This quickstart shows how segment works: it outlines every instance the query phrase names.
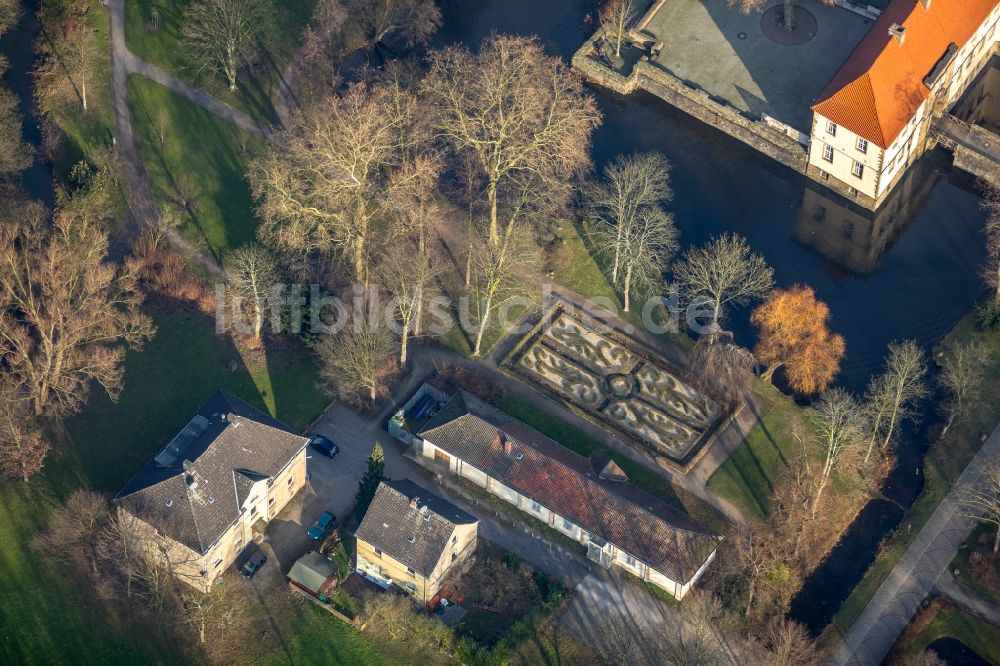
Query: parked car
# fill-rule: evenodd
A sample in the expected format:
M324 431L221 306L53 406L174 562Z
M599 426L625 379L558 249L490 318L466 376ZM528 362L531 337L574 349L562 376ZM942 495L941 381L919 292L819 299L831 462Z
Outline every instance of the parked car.
M317 452L327 457L332 458L340 451L337 445L329 439L321 435L313 435L309 441L309 446Z
M312 525L307 532L308 537L314 540L321 540L334 525L336 518L331 512L324 512Z
M257 551L243 566L241 571L243 576L248 580L252 578L255 574L265 563L267 559L263 552Z

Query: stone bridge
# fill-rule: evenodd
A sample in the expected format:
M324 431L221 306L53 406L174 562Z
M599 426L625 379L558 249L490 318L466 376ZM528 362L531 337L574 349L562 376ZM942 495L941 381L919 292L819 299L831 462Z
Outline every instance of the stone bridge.
M950 114L946 113L932 120L930 132L939 143L953 152L955 166L1000 188L1000 137L980 126L970 124Z

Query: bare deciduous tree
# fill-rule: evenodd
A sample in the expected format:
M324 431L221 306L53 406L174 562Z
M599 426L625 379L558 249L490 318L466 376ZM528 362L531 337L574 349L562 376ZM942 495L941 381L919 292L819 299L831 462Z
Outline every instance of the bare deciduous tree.
M890 343L885 373L872 379L867 392L865 406L869 421L869 440L864 462L868 462L876 443L880 442L880 448L884 451L888 449L899 423L906 419L917 417L913 407L928 393L925 378L927 370L925 353L913 340Z
M106 262L108 234L89 217L60 210L51 224L42 206L31 204L21 219L0 226L0 355L17 383L31 398L35 415L74 413L85 401L92 383L98 383L114 400L122 388L123 360L127 347L139 347L153 332L152 322L140 311L141 297L136 285L137 263L130 259L120 268Z
M186 9L182 31L182 38L193 68L197 71L223 75L231 91L236 91L238 72L248 62L255 37L262 25L271 19L270 5L262 0L199 0Z
M393 352L394 340L384 313L380 308L367 305L339 332L332 336L326 336L315 346L321 365L320 374L326 385L343 397L349 399L363 393L372 404L386 389L385 383L386 366Z
M632 294L647 295L658 293L662 286L662 276L678 246L678 233L671 216L659 208L645 207L637 211L624 231L603 225L595 230L595 244L600 253L615 256L619 264L619 279L614 281L623 294L623 311L630 311Z
M688 361L689 373L694 384L708 395L729 407L734 408L749 398L751 393L755 360L750 351L732 342L732 334L726 335L709 335L701 336L696 343Z
M21 5L19 0L0 0L0 36L10 29L14 27L20 18L21 14Z
M25 481L43 469L45 460L50 448L49 440L38 421L31 416L30 397L18 389L11 376L0 376L0 474Z
M31 544L49 560L70 567L80 564L81 555L87 567L93 574L97 575L100 559L98 544L100 536L109 518L109 507L107 498L102 494L87 490L76 490L64 503L53 511L45 527L37 533Z
M470 251L474 252L471 263L471 289L474 301L473 306L477 308L476 335L472 354L477 357L481 354L484 335L491 323L494 313L516 299L533 299L539 290L531 277L539 267L539 251L527 230L514 229L504 235L499 245L495 245L487 239L483 239Z
M401 126L408 119L385 110L393 100L391 91L385 87L356 84L342 97L334 98L298 118L294 127L284 134L280 142L252 163L249 176L255 195L259 198L258 212L264 220L259 234L265 242L286 250L327 255L337 249L347 258L355 279L365 285L369 284L372 259L379 246L405 230L398 223L412 195L413 181L426 175L403 168L403 156L400 144Z
M563 205L569 196L571 183L590 163L589 150L591 134L601 119L594 100L584 89L580 78L572 76L560 59L547 56L536 39L496 35L487 38L475 54L462 47L449 47L430 54L430 72L426 80L428 95L439 106L437 119L441 135L456 152L471 155L485 184L485 206L488 211L488 240L495 248L526 218L525 212L548 210Z
M997 553L1000 548L1000 458L994 458L985 467L979 482L960 487L959 503L964 513L973 519L993 525L997 530L993 546L993 552Z
M862 411L854 397L842 389L835 388L825 392L817 403L813 421L815 440L824 453L824 464L817 480L811 509L813 516L818 509L820 500L831 475L846 454L858 445L862 437L864 422Z
M251 245L235 250L228 262L226 276L234 317L239 316L240 323L245 323L248 318L251 322L250 330L253 343L259 346L264 322L271 310L270 291L278 279L278 272L272 257L264 248L256 245Z
M637 10L633 0L621 0L609 4L609 8L602 14L601 27L607 39L615 45L615 58L621 58L621 46L637 14Z
M18 101L15 95L5 87L0 87L0 180L7 178L23 170L32 162L32 150L23 139L21 118L18 109ZM0 76L3 76L4 64L0 59Z
M752 252L744 238L735 234L725 234L711 239L706 246L690 248L673 266L673 277L680 291L692 302L701 302L712 308L712 325L718 324L724 307L730 304L743 305L754 299L764 296L773 286L773 271L759 254Z
M724 614L718 599L703 593L695 593L686 599L677 622L666 623L657 635L658 642L663 658L662 662L677 666L694 666L727 663L727 649L722 639L721 627Z
M965 414L980 397L979 390L988 370L992 364L990 353L981 341L974 339L966 343L959 343L949 346L944 352L941 360L942 368L939 378L940 385L948 394L947 412L948 420L942 431L942 435L947 432L957 418Z
M181 605L184 621L196 630L201 644L205 644L207 635L210 631L212 636L221 638L238 627L244 619L246 600L232 590L230 584L225 583L220 586L215 586L209 593L201 593L195 590L184 590L181 594Z
M347 4L347 12L358 25L368 44L373 45L380 43L391 34L398 35L408 48L418 44L424 45L441 25L441 14L435 0L350 0Z
M398 321L400 337L400 364L404 366L407 362L408 343L411 335L419 335L421 330L420 323L425 304L436 295L435 282L441 272L440 263L436 255L406 242L394 244L387 249L379 266L379 271L382 284L392 299L394 313Z
M589 183L584 192L588 218L605 227L613 228L616 232L613 245L611 275L613 282L617 282L624 241L638 211L642 209L660 207L673 197L669 182L670 165L664 156L658 153L648 153L629 156L619 156L604 168L603 178Z
M763 641L767 650L766 663L770 666L814 666L822 662L806 629L800 624L785 617L781 617L769 623L763 634Z

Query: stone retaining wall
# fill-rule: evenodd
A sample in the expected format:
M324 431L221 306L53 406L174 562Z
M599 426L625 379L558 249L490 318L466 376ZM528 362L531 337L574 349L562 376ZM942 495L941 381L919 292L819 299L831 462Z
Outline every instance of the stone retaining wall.
M805 174L808 154L804 147L792 138L761 121L748 118L735 108L715 101L704 91L690 86L644 57L634 66L630 76L625 76L612 70L589 56L592 51L592 40L588 41L572 58L572 67L588 80L622 95L628 95L638 89L645 90L687 113L724 132L781 163Z
M590 39L572 57L572 67L587 80L626 97L639 89L648 91L675 107L708 124L857 204L874 211L882 202L852 191L850 187L834 178L825 178L819 169L808 165L808 149L791 137L761 120L751 119L735 108L715 101L707 92L691 86L644 57L634 66L630 75L626 76L614 71L591 57L594 39Z

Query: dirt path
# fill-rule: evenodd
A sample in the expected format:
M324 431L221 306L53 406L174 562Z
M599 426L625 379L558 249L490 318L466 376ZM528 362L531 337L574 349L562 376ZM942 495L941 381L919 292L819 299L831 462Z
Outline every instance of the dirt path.
M130 74L142 75L177 92L196 104L227 121L266 140L273 139L273 130L207 94L190 86L137 57L128 50L125 39L124 16L124 0L108 0L112 106L115 119L115 146L121 160L127 187L128 209L121 227L110 243L109 258L121 261L144 230L159 225L159 217L144 164L138 152L128 100L127 80ZM172 228L166 230L167 237L181 253L205 268L214 275L222 276L222 268L215 260L182 237Z

